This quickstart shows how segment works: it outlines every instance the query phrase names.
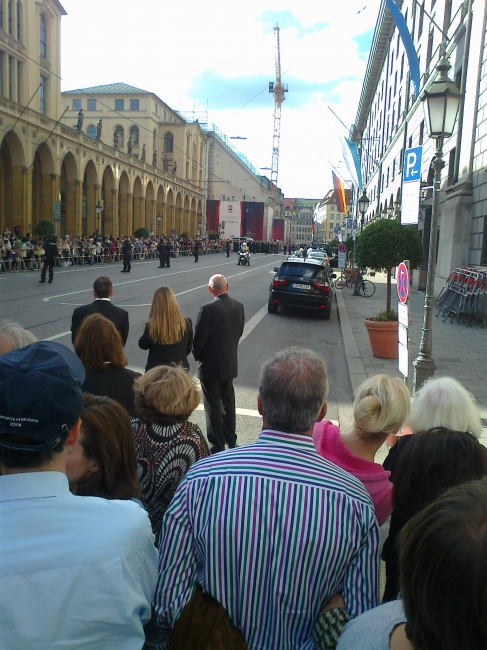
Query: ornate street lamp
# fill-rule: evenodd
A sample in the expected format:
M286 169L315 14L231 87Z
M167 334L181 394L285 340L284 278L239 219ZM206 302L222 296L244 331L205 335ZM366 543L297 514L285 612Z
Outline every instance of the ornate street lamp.
M162 215L159 211L156 217L158 226L158 236L160 236L160 223L161 225Z
M103 207L100 201L99 200L97 204L95 207L95 211L97 215L98 225L98 231L100 234L100 225L101 215L103 211ZM104 232L101 232L102 236L104 236Z
M438 75L428 91L424 93L422 99L424 103L426 124L429 135L436 140L436 149L433 161L434 172L433 191L433 201L431 221L428 263L422 332L418 356L413 363L414 374L413 383L413 392L417 391L425 381L433 376L436 368L432 355L432 315L434 299L434 287L436 272L437 238L441 176L441 172L444 166L443 157L443 142L445 138L449 138L453 133L462 96L455 84L448 78L447 74L451 66L447 58L443 55L437 66Z
M357 202L358 209L361 215L361 221L360 228L361 232L363 231L364 217L369 207L370 201L366 194L365 188L364 187L362 196L360 196Z

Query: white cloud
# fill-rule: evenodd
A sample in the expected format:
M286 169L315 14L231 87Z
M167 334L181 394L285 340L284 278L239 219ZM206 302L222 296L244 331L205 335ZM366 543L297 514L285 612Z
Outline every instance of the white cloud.
M348 125L355 117L366 62L354 37L374 28L380 0L349 0L339 3L310 0L247 0L230 3L226 0L211 0L207 2L163 3L158 0L102 0L64 0L63 4L68 14L62 21L62 86L64 90L121 81L152 91L174 108L184 110L204 110L208 98L211 120L230 135L244 135L249 139L238 143L242 151L257 166L271 166L273 122L273 98L267 91L238 111L274 78L274 12L283 18L281 34L281 57L284 80L289 83L289 101L283 104L279 184L287 196L321 196L331 187L331 171L327 159L339 160L341 155L336 126L327 109L329 102ZM228 108L219 111L213 84L222 84L228 83ZM200 86L196 105L192 92L199 82ZM323 85L338 80L337 86Z

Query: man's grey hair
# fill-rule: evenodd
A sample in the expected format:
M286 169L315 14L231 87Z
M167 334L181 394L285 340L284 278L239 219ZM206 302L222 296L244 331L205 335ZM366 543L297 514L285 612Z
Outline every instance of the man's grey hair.
M315 422L323 405L327 401L329 387L325 360L322 356L309 349L297 347L292 347L275 354L273 358L265 362L262 367L259 382L259 392L265 421L269 428L285 432L303 433L310 430Z
M213 291L218 292L225 292L227 285L227 280L222 274L217 274L212 276L209 280L209 286Z
M33 333L25 329L19 324L15 322L8 322L0 325L0 354L3 354L12 350L24 347L37 341L37 339Z

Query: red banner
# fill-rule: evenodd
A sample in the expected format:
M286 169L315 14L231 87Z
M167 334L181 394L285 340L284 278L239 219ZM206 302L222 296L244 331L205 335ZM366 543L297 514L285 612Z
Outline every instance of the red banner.
M279 240L283 241L284 239L284 224L285 224L284 220L280 219L273 219L272 230L272 239L275 240Z

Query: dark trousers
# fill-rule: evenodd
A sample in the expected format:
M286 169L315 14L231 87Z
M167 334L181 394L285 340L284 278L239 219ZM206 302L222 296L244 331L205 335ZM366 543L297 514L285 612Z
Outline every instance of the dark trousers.
M235 447L237 439L236 432L235 397L233 383L233 379L223 381L211 381L201 380L205 413L207 436L210 443L210 449L211 453L216 453L225 449L225 443L231 448Z
M168 252L164 253L164 261L162 264L162 266L170 267L170 254L171 253Z
M123 254L123 270L129 272L131 269L131 253L127 252Z
M193 253L194 255L194 261L197 262L198 262L199 257L199 253L197 249L194 249Z
M41 272L41 281L45 282L47 269L49 269L49 281L51 282L53 281L54 271L54 266L55 260L51 258L52 259L45 259L43 263L42 271Z
M164 267L165 263L165 257L164 253L159 253L159 255L160 267Z

